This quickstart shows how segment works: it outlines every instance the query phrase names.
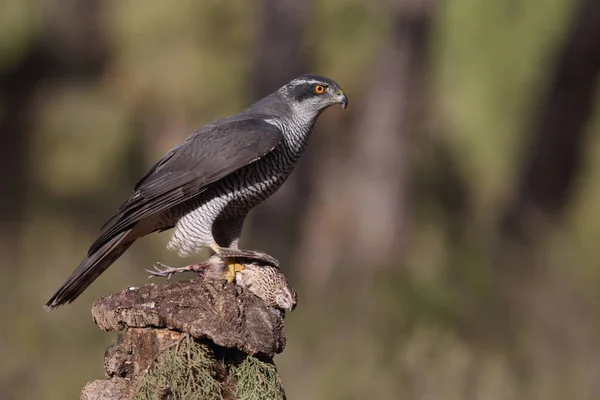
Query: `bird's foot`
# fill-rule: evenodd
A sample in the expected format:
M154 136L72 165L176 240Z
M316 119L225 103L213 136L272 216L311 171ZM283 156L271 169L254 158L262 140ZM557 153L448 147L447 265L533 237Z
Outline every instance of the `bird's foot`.
M196 272L199 276L204 272L205 266L202 264L193 264L183 267L171 267L157 261L154 265L154 269L150 270L145 270L151 274L148 278L152 278L156 276L160 277L164 277L170 279L173 275L184 272Z
M245 267L241 264L235 261L230 258L228 258L225 260L227 264L227 269L223 274L223 278L227 280L230 283L235 281L236 273L242 271Z

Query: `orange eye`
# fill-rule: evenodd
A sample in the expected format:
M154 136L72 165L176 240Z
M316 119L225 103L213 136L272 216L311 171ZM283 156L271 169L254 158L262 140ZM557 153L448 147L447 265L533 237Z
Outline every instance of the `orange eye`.
M318 85L315 85L313 89L316 94L321 94L325 91L325 87L317 84Z

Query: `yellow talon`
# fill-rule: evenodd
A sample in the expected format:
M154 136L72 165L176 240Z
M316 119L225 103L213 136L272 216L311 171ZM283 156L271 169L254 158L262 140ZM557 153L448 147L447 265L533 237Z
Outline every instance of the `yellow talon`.
M230 283L234 281L236 272L235 269L235 264L229 264L228 267L229 272L227 276L227 282Z
M224 278L230 283L234 281L235 279L236 273L242 271L244 268L244 266L238 263L234 262L229 262L229 260L227 260L228 269L224 274Z
M240 264L234 261L234 259L228 258L224 258L228 268L223 274L223 279L226 279L230 283L235 281L235 277L237 272L241 271L245 268ZM213 243L208 246L215 254L220 254L221 250L220 246L215 243Z

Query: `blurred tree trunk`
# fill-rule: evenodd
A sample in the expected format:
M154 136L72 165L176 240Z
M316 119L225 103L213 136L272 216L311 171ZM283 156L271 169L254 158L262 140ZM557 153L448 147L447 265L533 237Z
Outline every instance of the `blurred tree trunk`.
M259 23L255 51L255 56L251 79L253 100L257 100L272 92L293 78L307 72L310 61L305 48L307 22L312 1L282 0L260 0L258 10ZM251 214L250 224L252 245L276 255L285 266L290 255L282 252L294 242L297 235L298 220L303 215L309 186L306 156L303 159L283 187L263 206L258 208Z
M544 224L560 217L572 193L574 179L581 167L583 146L587 126L595 100L597 79L600 66L600 2L593 0L583 0L573 21L572 28L557 58L557 66L541 104L539 112L531 133L531 143L524 157L525 163L522 169L513 202L506 213L502 228L503 234L508 237L522 239L535 233L530 231L538 224Z
M541 95L540 107L531 131L531 142L524 155L525 162L520 173L513 198L498 228L499 239L492 248L493 282L495 291L502 307L490 312L488 337L499 337L511 349L515 369L524 377L523 382L531 379L536 361L539 365L546 363L515 344L518 338L536 338L523 340L522 346L546 346L557 360L558 365L567 365L574 353L561 354L557 349L574 348L582 335L596 335L596 328L592 322L597 312L579 286L575 285L571 275L549 258L549 244L544 241L552 230L548 228L559 222L567 204L572 197L574 181L581 168L587 124L590 119L596 92L596 85L600 64L600 2L593 0L582 0L574 17L571 29L556 56L556 68L549 81L547 91ZM562 323L556 324L556 317Z
M305 42L307 22L311 5L310 1L299 2L292 0L260 0L258 9L259 17L258 36L256 41L255 56L252 74L252 95L257 100L269 94L290 80L305 72L309 64L305 48Z
M36 82L35 70L37 65L44 65L41 55L38 51L33 51L19 63L0 76L0 104L2 104L2 114L0 118L0 182L3 188L3 193L0 199L0 250L5 266L15 265L22 221L24 216L26 196L29 186L27 170L27 160L32 122L31 105L32 92ZM2 274L10 272L3 268Z
M28 170L28 160L32 131L34 127L36 95L41 86L49 82L63 78L70 79L77 77L94 77L101 73L106 60L107 48L101 33L99 1L69 0L65 7L51 9L46 30L31 42L19 61L0 75L0 101L3 107L0 119L0 181L4 189L0 202L0 253L6 266L18 265L14 260L19 249L20 232L27 206L28 194L32 188Z
M390 33L377 58L364 100L361 104L354 103L357 110L356 130L351 135L337 136L337 157L325 157L312 178L315 194L304 229L298 259L308 269L306 286L317 290L326 284L337 266L360 268L366 265L368 269L385 268L400 263L410 237L411 194L409 189L412 171L410 152L412 143L411 137L418 128L417 114L421 107L425 91L423 75L427 69L427 52L434 5L433 1L397 0L389 3L387 13L391 19Z

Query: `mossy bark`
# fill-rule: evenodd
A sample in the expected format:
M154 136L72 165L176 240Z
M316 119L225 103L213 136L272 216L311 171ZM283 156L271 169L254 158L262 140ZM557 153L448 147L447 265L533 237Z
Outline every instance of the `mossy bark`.
M106 350L104 365L107 379L88 383L81 393L81 400L112 399L285 399L284 391L273 360L274 355L283 351L285 344L285 331L282 312L268 307L256 296L233 284L210 280L200 281L196 280L162 285L147 285L138 289L128 289L118 294L107 295L94 304L92 312L95 321L104 330L124 330L113 345Z

